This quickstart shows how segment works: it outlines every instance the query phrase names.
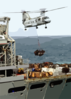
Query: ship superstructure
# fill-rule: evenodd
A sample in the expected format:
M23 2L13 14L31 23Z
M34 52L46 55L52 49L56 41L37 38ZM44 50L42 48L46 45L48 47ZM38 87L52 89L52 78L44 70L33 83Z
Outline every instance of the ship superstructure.
M21 64L22 66L23 62L22 56L19 56L21 55L16 56L16 49L15 44L15 40L9 36L8 31L9 24L10 18L6 17L2 17L4 18L0 18L0 22L3 22L5 24L0 24L0 70L5 70L11 69L15 69L18 67L15 65L20 65ZM6 75L6 71L5 72L5 77Z
M6 24L5 25L1 24L0 27L0 50L1 48L0 55L0 62L2 62L2 64L0 64L1 65L7 66L11 66L16 65L15 62L16 64L15 60L16 62L15 55L16 57L15 46L15 40L8 35L8 30L9 22L10 18L6 17L2 18L0 18L1 23L2 22L5 22Z

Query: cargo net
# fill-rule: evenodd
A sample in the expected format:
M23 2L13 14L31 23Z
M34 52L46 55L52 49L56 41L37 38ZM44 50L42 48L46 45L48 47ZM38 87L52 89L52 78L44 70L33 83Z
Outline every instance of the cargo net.
M43 50L37 50L33 53L37 56L41 56L46 52Z
M45 51L41 49L40 48L40 44L38 39L38 42L39 50L34 51L34 53L36 56L40 56L44 55Z

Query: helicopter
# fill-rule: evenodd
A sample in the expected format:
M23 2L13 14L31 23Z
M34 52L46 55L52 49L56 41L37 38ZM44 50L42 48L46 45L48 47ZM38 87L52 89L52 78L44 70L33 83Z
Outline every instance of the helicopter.
M32 27L36 27L37 30L39 25L44 25L45 23L45 30L47 28L46 24L50 23L52 21L48 18L50 17L45 16L46 11L47 12L56 10L65 8L67 7L61 7L59 8L53 9L51 10L41 9L38 11L29 11L15 12L6 12L9 13L22 13L22 18L23 18L22 22L25 28L26 31L27 29L26 28L30 27L28 28ZM29 13L40 13L40 16L33 18L32 19L29 15Z

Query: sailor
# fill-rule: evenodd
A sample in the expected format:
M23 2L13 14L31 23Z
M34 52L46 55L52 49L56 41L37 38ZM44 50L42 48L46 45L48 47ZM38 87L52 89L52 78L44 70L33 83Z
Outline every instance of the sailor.
M32 68L32 72L35 71L35 68Z
M21 70L21 68L18 69L18 74L20 74Z
M22 67L21 69L21 74L23 74L24 73L24 69Z
M24 69L23 68L19 68L18 70L18 74L23 74L24 73Z

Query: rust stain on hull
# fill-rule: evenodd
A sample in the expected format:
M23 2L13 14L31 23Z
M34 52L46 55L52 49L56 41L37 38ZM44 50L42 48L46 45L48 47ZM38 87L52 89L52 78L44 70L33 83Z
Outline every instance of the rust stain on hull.
M71 74L66 74L68 75L64 75L54 76L41 78L36 78L26 79L28 80L25 79L26 82L32 82L41 81L48 80L48 81L53 79L53 80L57 79L70 78L71 76Z

